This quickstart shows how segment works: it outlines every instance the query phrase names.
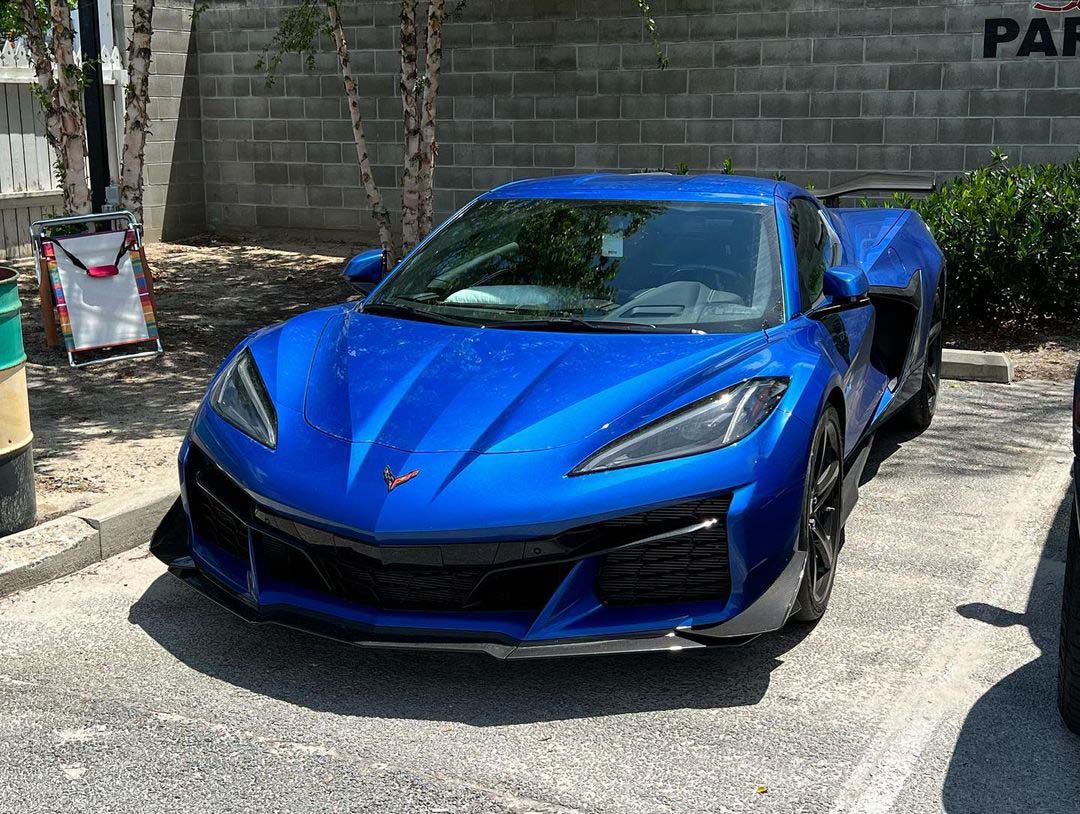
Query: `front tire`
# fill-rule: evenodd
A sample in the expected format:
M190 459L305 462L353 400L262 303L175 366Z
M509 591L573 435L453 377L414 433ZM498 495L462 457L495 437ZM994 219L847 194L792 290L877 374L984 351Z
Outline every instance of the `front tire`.
M1073 732L1080 734L1080 538L1076 507L1071 511L1061 618L1059 649L1058 704L1062 719Z
M803 510L800 528L799 547L807 552L806 566L798 595L799 610L792 617L798 622L814 622L821 618L827 608L834 581L836 560L843 541L843 530L841 524L841 507L843 476L843 456L839 415L835 407L828 405L814 430L804 492Z

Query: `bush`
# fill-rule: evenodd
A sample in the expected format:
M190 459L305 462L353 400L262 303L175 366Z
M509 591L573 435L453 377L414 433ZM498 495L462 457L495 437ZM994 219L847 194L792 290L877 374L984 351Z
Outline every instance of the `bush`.
M992 164L944 183L936 192L919 201L898 195L895 202L919 212L945 254L948 266L947 318L955 324L965 324L1073 320L1080 316L1080 156L1064 165L1007 165L1007 157L995 150Z

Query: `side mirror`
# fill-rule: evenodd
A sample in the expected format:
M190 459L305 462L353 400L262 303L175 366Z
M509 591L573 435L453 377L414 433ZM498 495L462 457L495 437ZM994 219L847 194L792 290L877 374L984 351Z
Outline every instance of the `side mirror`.
M856 300L865 297L869 291L869 281L861 267L854 265L842 265L828 268L825 272L823 283L824 293L836 300Z
M386 273L385 255L382 249L371 249L355 256L346 264L343 274L347 281L364 294L370 293L382 280Z

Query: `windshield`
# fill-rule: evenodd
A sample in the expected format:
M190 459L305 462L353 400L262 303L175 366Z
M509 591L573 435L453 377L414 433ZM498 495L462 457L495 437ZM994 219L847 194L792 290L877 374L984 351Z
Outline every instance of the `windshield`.
M480 200L435 236L384 284L364 309L469 324L511 328L744 332L779 324L783 315L778 241L773 206L752 204L525 199Z

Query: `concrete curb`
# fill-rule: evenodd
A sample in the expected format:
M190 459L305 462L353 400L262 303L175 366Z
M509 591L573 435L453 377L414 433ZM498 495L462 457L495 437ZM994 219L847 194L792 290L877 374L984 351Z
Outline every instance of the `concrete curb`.
M69 574L149 541L156 526L178 495L176 486L156 487L133 496L109 499L90 507L0 539L0 597L44 583Z
M986 352L951 349L942 350L941 377L945 379L977 381L1009 384L1013 379L1013 366L1011 360L1002 352Z

